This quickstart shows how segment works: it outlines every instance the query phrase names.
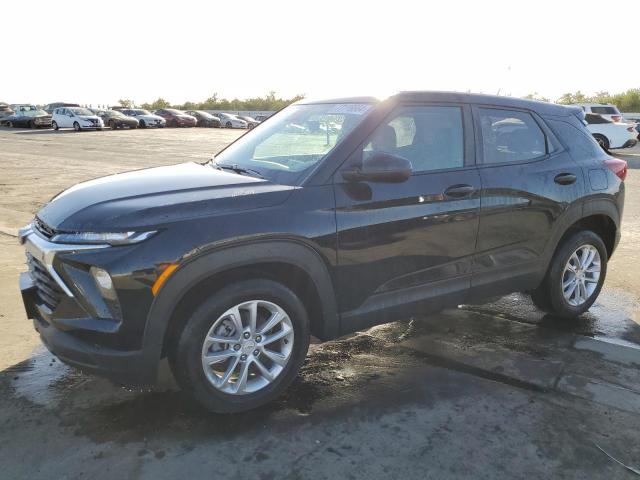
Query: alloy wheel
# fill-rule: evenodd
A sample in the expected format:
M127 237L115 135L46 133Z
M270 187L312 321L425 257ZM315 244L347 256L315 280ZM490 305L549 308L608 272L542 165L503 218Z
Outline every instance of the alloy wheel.
M562 276L562 288L564 297L568 304L575 307L578 307L587 302L597 288L600 277L601 267L601 260L599 252L596 247L587 244L581 246L573 252L566 264Z
M217 318L209 330L203 342L201 358L205 375L211 385L218 390L228 394L239 395L254 393L268 386L282 373L290 358L293 350L294 332L291 320L283 308L271 302L262 300L250 300L234 306Z

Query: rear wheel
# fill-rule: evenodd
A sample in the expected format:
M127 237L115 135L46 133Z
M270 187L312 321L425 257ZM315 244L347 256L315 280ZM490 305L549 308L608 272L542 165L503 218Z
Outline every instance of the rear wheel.
M608 139L604 135L598 134L594 134L593 136L601 147L604 150L608 152L610 145Z
M258 279L239 282L226 287L201 304L186 322L170 351L170 362L174 375L181 387L209 410L222 413L250 410L271 401L283 392L294 379L307 353L309 342L309 320L302 301L287 287L271 280Z
M58 129L59 131L59 127L56 121L52 121L52 128L57 131Z
M592 231L580 231L568 238L559 248L553 258L548 271L541 285L531 293L532 300L540 309L561 317L571 318L576 317L587 311L595 301L600 292L605 279L607 266L608 256L606 248L601 238Z

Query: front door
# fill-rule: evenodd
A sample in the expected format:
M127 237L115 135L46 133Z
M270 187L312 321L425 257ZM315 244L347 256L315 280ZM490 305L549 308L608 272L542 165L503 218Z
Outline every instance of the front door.
M398 183L349 182L343 179L339 170L334 179L338 241L338 266L336 270L336 289L344 332L399 319L402 315L436 310L462 302L470 285L472 258L475 252L480 204L480 177L475 167L470 107L453 104L440 105L422 104L400 106L391 113L344 165L345 169L358 162L366 162L371 153L380 151L403 157L411 161L413 173L407 181Z

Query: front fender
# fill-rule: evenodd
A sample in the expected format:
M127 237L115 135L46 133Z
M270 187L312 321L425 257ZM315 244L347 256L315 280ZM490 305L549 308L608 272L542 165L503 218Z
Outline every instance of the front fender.
M333 283L325 262L321 255L304 241L296 239L287 239L281 240L269 239L244 241L240 244L222 245L198 254L190 258L176 270L162 287L153 302L146 321L143 342L143 352L150 368L155 368L161 357L165 334L175 308L183 297L196 285L217 273L240 267L253 265L263 262L279 262L289 264L305 271L314 282L323 308L321 326L316 335L323 340L339 336L340 329Z

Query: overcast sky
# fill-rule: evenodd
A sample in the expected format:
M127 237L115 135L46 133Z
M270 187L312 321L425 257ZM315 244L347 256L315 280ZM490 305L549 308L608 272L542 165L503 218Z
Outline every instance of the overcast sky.
M171 102L202 101L216 92L223 98L261 96L272 89L285 98L300 93L314 98L356 94L386 95L405 89L435 89L523 95L534 92L555 99L565 92L579 90L589 94L601 90L616 92L640 86L640 46L620 22L637 14L632 2L575 1L406 1L360 2L344 0L298 1L147 1L143 0L75 1L30 0L13 2L0 1L3 45L0 56L0 100L12 103L77 102L83 104L113 104L121 97L144 103L162 96Z

